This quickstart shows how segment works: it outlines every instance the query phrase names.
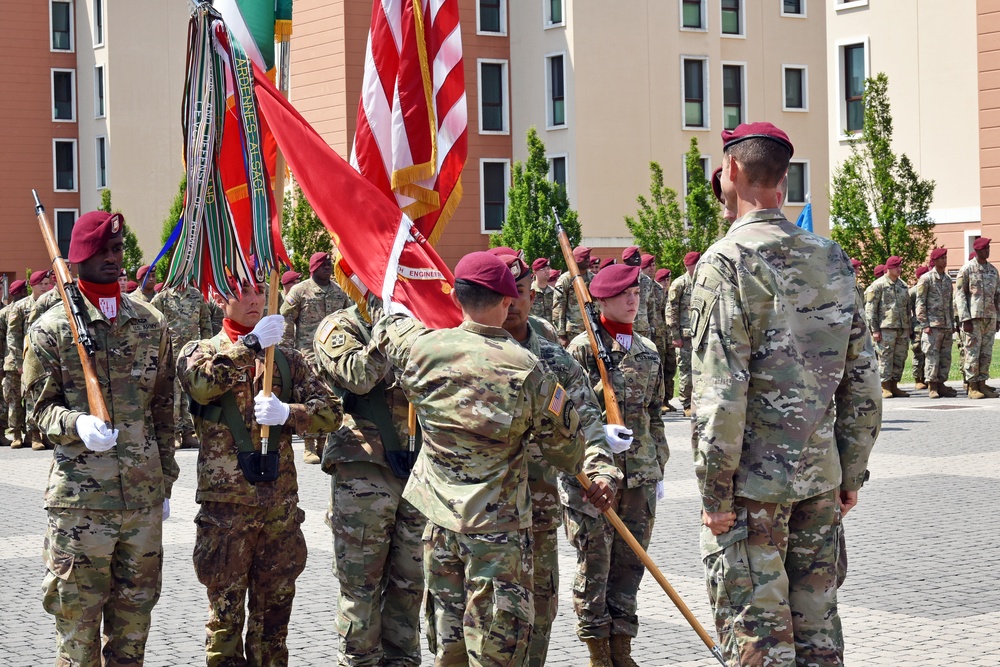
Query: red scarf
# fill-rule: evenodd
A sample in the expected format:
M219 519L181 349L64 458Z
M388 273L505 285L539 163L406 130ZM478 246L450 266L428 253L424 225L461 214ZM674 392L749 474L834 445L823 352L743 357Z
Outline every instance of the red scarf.
M228 318L223 318L223 328L226 333L232 342L236 343L238 336L244 336L252 331L254 327L248 327L241 324Z
M601 324L621 346L627 350L631 347L633 336L633 327L632 323L622 323L608 320L603 313L601 316Z
M77 284L82 294L110 320L115 320L121 303L121 287L117 280L111 283L101 284L78 279Z

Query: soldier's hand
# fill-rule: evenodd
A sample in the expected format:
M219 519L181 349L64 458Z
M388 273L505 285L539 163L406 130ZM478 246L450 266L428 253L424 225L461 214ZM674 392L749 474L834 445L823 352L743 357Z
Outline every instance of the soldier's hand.
M663 480L659 480L656 484L655 492L657 501L661 501L665 499L666 495L665 484Z
M631 446L633 441L632 434L632 430L621 425L613 424L608 424L603 427L606 440L613 454L618 454L627 451Z
M610 481L605 477L599 475L593 479L589 489L583 491L583 498L603 513L612 508L615 495L615 491Z
M877 343L882 341L882 335L880 331L881 330L876 330L872 332L872 337L873 341Z
M682 339L676 339L672 341L673 348L674 347L679 349L683 347L683 343Z
M254 411L257 423L261 425L276 426L283 425L288 419L290 412L290 406L282 401L276 396L272 394L267 396L261 391L254 397L255 407Z
M284 332L285 320L283 316L275 314L263 317L254 327L252 332L258 339L262 348L266 348L275 345L281 341Z
M709 528L715 536L726 533L735 525L736 519L736 512L730 512L708 513L703 510L702 519L705 526Z
M967 333L972 333L974 328L971 320L962 323L962 330Z
M76 424L77 433L87 448L96 452L101 452L109 450L116 446L118 429L110 430L102 420L92 415L85 414L78 417Z
M841 490L839 494L839 500L842 518L846 516L849 511L858 504L858 491L851 491Z
M163 502L162 509L162 521L166 521L170 515L170 506L169 499L165 498Z

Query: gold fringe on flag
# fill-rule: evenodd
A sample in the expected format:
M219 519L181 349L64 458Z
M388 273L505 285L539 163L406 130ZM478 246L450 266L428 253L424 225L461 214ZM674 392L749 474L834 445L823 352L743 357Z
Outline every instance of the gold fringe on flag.
M290 37L292 34L292 20L275 20L274 33L275 41L283 41L282 37Z

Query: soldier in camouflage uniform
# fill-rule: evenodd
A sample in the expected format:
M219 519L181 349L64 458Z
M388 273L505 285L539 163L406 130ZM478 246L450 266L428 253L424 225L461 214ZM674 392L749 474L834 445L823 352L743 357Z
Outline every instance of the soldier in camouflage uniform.
M155 276L151 276L144 286L142 282L150 269L150 265L143 265L137 271L136 278L140 288L130 294L130 298L134 301L141 301L146 303L150 303L155 295Z
M280 305L280 313L292 327L288 331L292 336L283 343L300 351L309 363L313 363L314 352L313 345L314 335L321 321L328 315L351 305L350 299L331 278L333 271L333 264L329 253L319 252L311 255L309 267L311 275L309 279L298 284L290 289ZM304 437L305 443L304 462L308 464L320 464L322 452L322 445L318 445L318 435L313 433L307 433Z
M663 471L669 456L662 418L663 384L660 361L652 341L633 332L632 325L638 307L640 266L613 265L601 271L591 284L590 289L601 308L601 322L597 332L611 356L612 364L608 369L629 438L619 440L625 446L615 457L615 464L625 474L613 504L618 515L643 547L648 547L655 517L656 502L663 497ZM566 535L577 550L578 564L573 594L578 636L590 645L600 645L608 640L613 667L635 667L631 656L631 641L638 633L637 593L645 569L638 557L611 525L592 512L582 511L579 505L570 503L565 508ZM606 400L603 385L587 334L580 334L570 344L567 351L584 367L601 406ZM574 495L575 480L565 476L559 479L571 499Z
M994 335L1000 328L1000 321L997 317L1000 306L1000 275L997 270L989 261L991 239L981 236L973 244L976 257L961 268L955 283L955 298L962 327L965 334L964 349L964 363L966 378L969 385L969 398L996 398L1000 396L995 389L987 384L992 357Z
M420 663L419 622L423 588L421 537L427 520L402 495L409 468L407 445L408 403L385 356L371 353L371 324L356 305L327 316L317 330L314 342L315 364L321 378L345 397L344 425L328 437L322 460L323 471L331 475L331 501L328 521L333 533L334 571L340 583L336 626L339 639L339 665L412 667Z
M917 286L915 310L915 318L918 324L922 349L924 354L926 378L929 384L929 398L952 397L957 395L956 391L945 385L951 369L952 335L954 324L953 313L954 309L952 280L946 271L947 263L947 250L943 248L935 248L929 257L933 269L919 279Z
M43 608L55 617L57 637L56 665L141 665L153 607L160 594L162 555L162 522L169 514L169 495L178 473L173 446L173 357L167 324L157 310L118 293L117 277L123 254L123 218L99 211L80 216L74 226L67 260L78 264L79 285L98 351L94 359L112 426L90 415L83 370L64 308L51 308L29 330L23 380L31 417L55 447L45 498L48 526L43 549L46 572L42 584Z
M526 439L529 432L548 464L575 474L582 466L585 446L573 402L552 375L544 372L539 361L500 328L518 291L510 271L500 259L482 251L465 256L456 267L455 295L466 319L457 329L427 330L414 320L396 316L381 319L373 331L374 346L401 370L400 387L414 406L423 428L423 444L403 495L429 519L423 537L428 643L438 665L523 665L534 621L531 522Z
M890 256L886 262L884 275L873 282L865 291L865 318L878 349L883 398L908 397L908 393L898 388L907 355L908 341L912 331L912 325L910 319L909 296L907 288L900 278L902 261L899 256Z
M531 266L534 277L531 285L531 289L535 296L532 306L531 315L550 322L552 315L555 290L549 280L551 273L549 258L536 258Z
M577 335L585 330L577 302L571 274L567 271L557 279L554 289L552 316L551 322L555 327L561 344L565 346ZM589 270L591 258L589 248L582 246L577 246L573 251L574 260L585 283L589 285L594 276Z
M35 318L36 304L44 295L52 290L54 283L51 271L34 271L30 277L31 294L10 306L7 317L6 350L4 361L4 397L9 407L8 422L14 448L22 446L25 440L29 441L33 450L45 450L45 445L35 427L26 423L26 417L21 375L23 366L23 353L28 323Z
M4 359L6 355L6 341L8 314L15 303L27 296L27 283L23 280L17 280L9 285L9 303L0 310L0 360ZM15 434L10 432L8 419L9 409L6 402L0 410L0 437L5 445L9 445L13 448L23 447L23 441L15 438ZM6 387L5 374L2 361L0 361L0 386Z
M693 251L684 255L683 262L686 270L685 274L672 282L668 293L665 311L666 326L668 330L668 339L677 352L677 365L679 393L685 416L691 416L691 352L690 303L692 284L692 276L700 256L699 252Z
M655 286L652 279L641 271L644 255L642 255L638 246L630 246L622 251L622 263L628 266L640 266L639 283L640 291L638 309L633 327L635 332L644 337L653 339L653 331L657 319L655 314L656 304Z
M658 322L655 341L658 353L663 367L664 391L663 412L673 412L675 409L670 402L674 392L674 380L677 369L677 359L676 350L669 339L669 332L665 317L667 298L671 284L671 273L669 268L655 270L654 281L656 285L657 303L656 309Z
M930 270L927 266L918 266L915 271L915 279L913 284L908 290L910 317L912 329L910 344L913 357L912 370L915 383L915 389L919 390L928 388L925 371L925 357L921 345L921 328L916 313L917 284L922 276Z
M785 134L767 122L724 131L723 194L740 216L725 235L705 252L695 272L692 308L695 425L693 435L696 472L703 505L701 550L722 650L729 665L843 665L843 637L837 610L838 555L842 517L857 501L871 449L880 426L881 406L875 355L854 289L854 275L846 255L835 243L794 226L778 210L776 185L785 173L792 150Z
M183 287L167 288L155 295L151 301L151 305L160 310L169 324L174 349L180 351L188 342L211 338L213 334L213 329L210 310L200 290L191 284ZM175 392L174 407L177 432L176 448L197 448L199 445L188 406L188 399L181 386L179 377L175 384Z
M242 284L235 298L214 297L225 310L223 332L207 340L188 342L178 356L177 371L185 392L193 399L192 409L201 446L198 456L196 501L200 504L193 557L196 576L207 589L210 616L206 625L206 662L209 667L288 664L287 631L297 579L306 564L306 543L301 528L305 515L298 503L296 471L292 446L292 433L334 431L341 425L342 407L296 350L277 347L272 394L265 397L262 388L266 347L280 343L284 319L278 315L264 316L263 285ZM237 457L262 450L260 424L270 426L269 452L274 455L277 474L275 479L250 482ZM242 639L246 619L246 642Z

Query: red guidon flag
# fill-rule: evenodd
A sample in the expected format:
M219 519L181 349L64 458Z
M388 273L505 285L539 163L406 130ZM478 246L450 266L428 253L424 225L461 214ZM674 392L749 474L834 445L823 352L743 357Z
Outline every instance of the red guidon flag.
M317 215L331 234L354 280L355 289L363 296L364 290L358 285L366 285L382 299L388 312L404 312L416 317L429 327L442 328L457 326L461 321L461 315L451 296L453 275L408 216L396 205L331 149L323 139L279 92L259 67L254 66L256 101L297 181Z

